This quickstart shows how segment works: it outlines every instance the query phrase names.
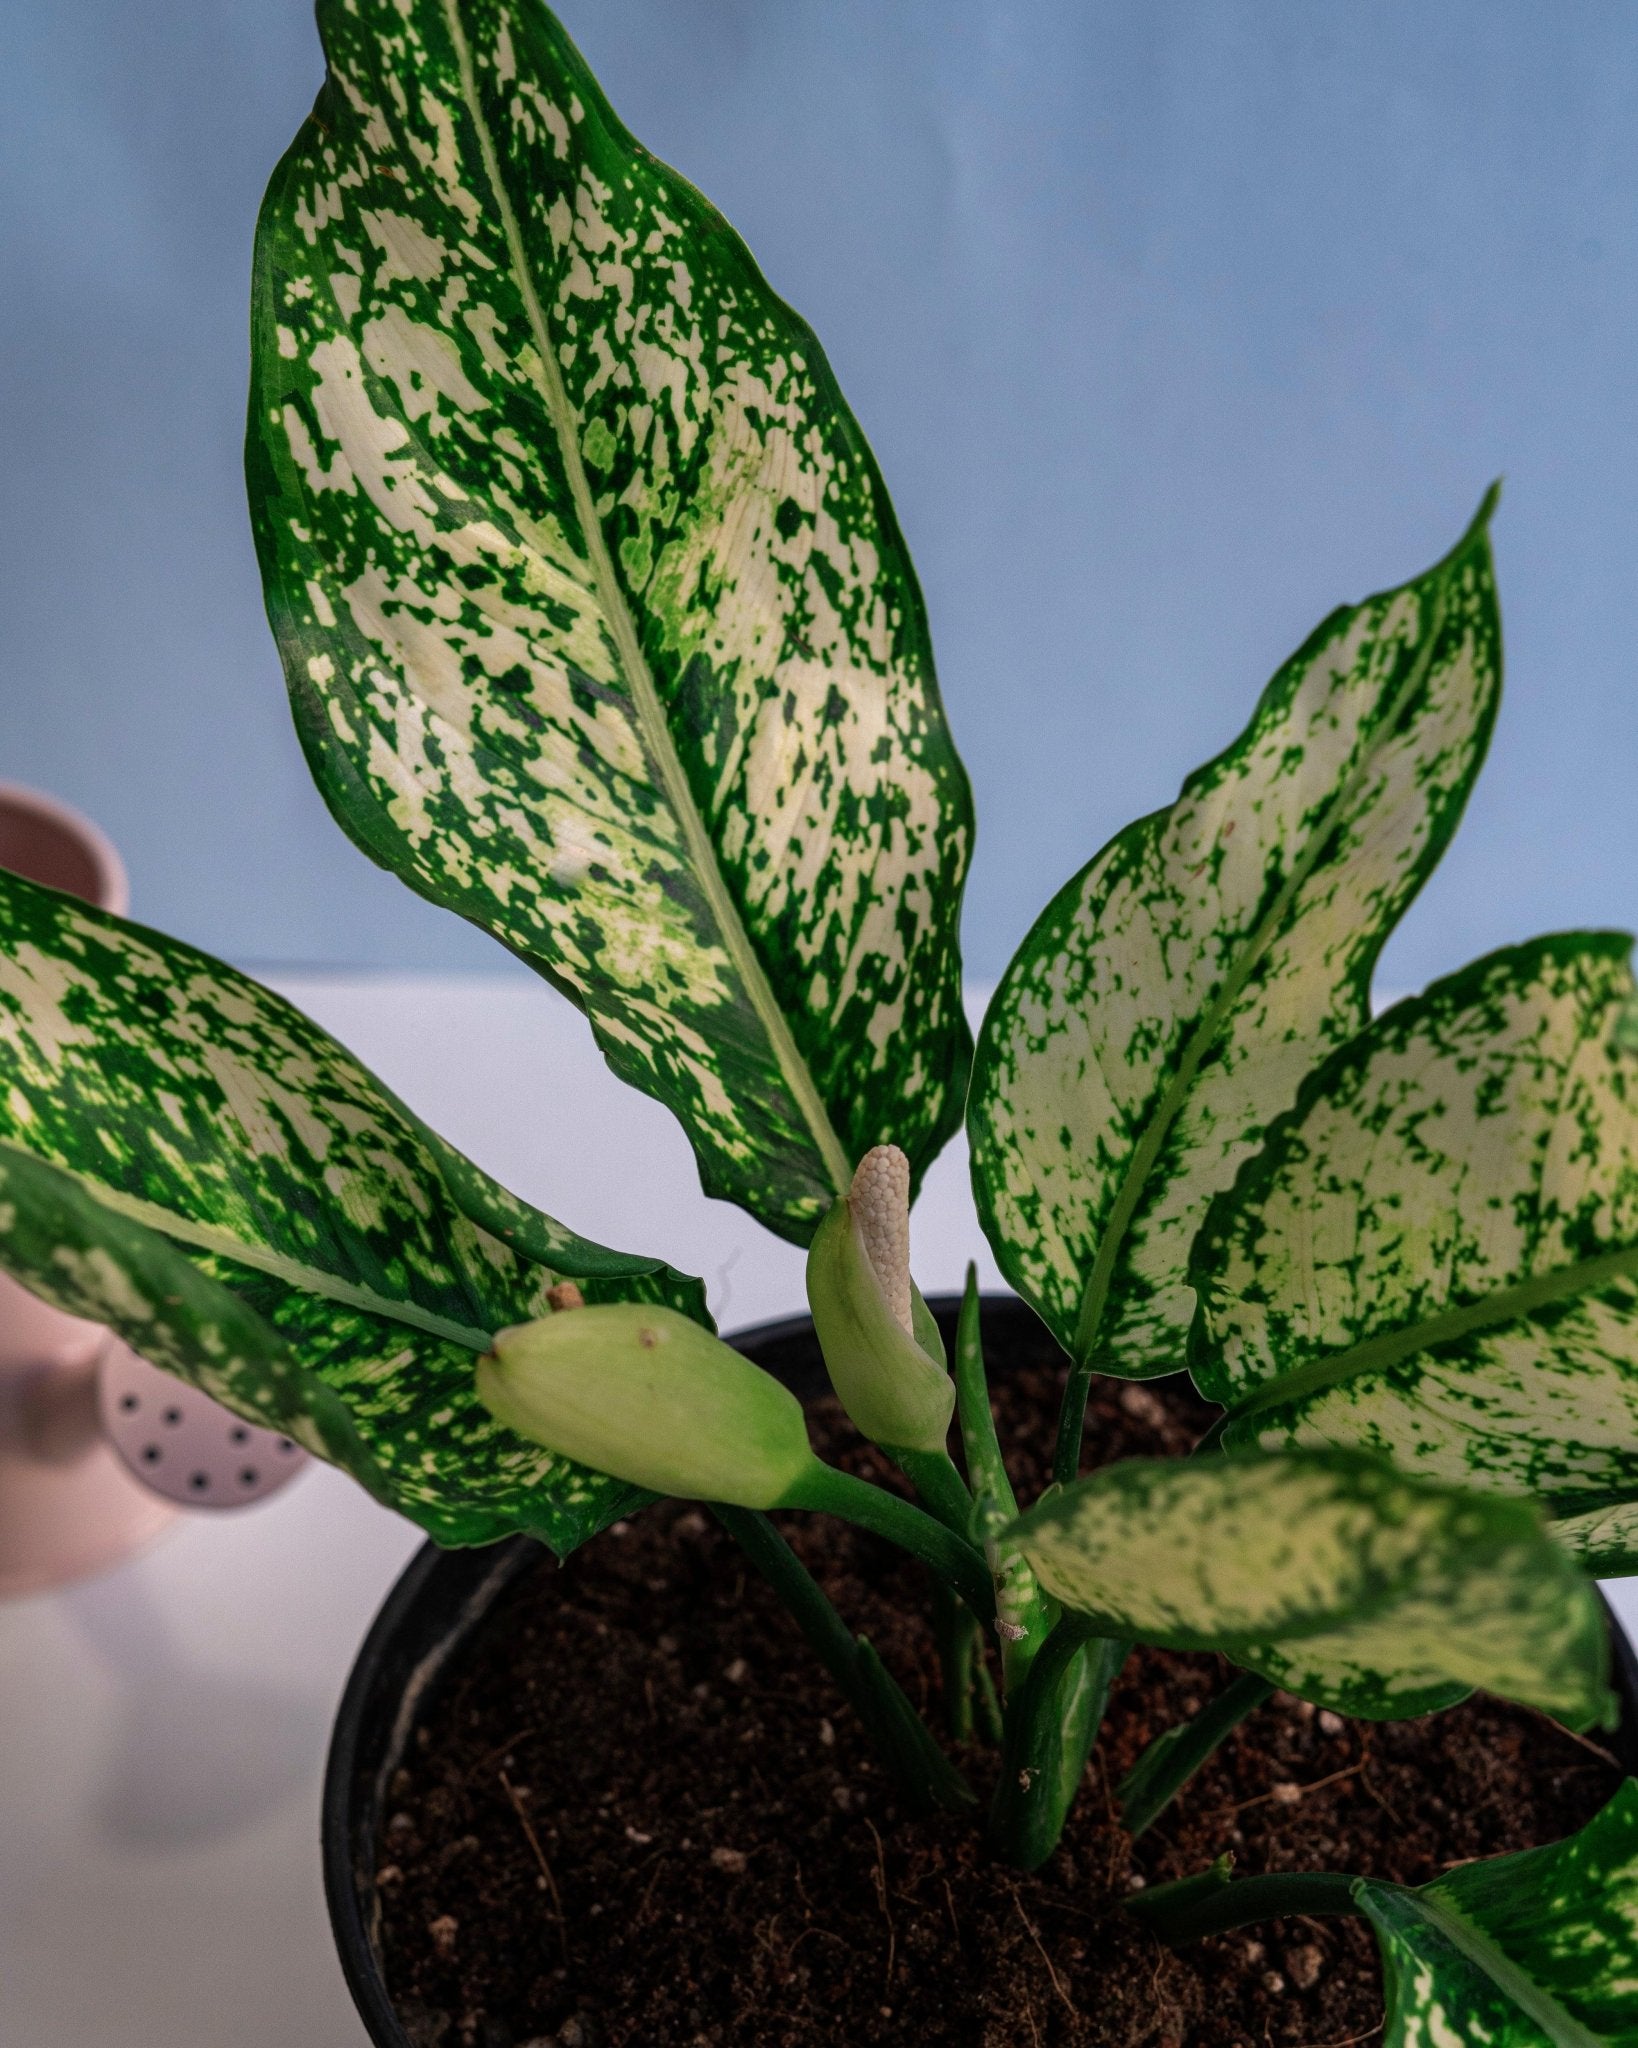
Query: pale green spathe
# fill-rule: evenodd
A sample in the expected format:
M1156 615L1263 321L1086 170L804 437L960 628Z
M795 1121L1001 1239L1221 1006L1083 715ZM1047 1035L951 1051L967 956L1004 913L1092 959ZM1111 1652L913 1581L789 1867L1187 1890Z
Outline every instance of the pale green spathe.
M778 1506L816 1469L801 1405L787 1388L697 1324L672 1311L632 1303L571 1309L501 1332L478 1365L478 1395L494 1416L518 1433L576 1462L662 1495L720 1501L757 1510Z
M847 1199L837 1201L814 1238L807 1265L807 1289L811 1312L831 1382L850 1420L872 1442L898 1450L938 1451L945 1448L955 1401L955 1386L948 1373L896 1321Z

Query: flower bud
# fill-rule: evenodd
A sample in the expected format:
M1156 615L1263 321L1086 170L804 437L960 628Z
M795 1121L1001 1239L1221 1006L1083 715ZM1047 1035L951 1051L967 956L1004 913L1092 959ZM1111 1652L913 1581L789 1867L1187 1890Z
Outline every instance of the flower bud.
M711 1500L759 1510L778 1506L816 1464L800 1403L783 1385L696 1323L667 1308L624 1303L581 1308L503 1331L477 1365L477 1392L496 1418L528 1438L594 1469L664 1495Z
M889 1449L930 1451L944 1448L955 1401L955 1386L940 1362L919 1344L911 1331L924 1319L908 1273L908 1164L896 1147L877 1147L860 1164L850 1195L836 1203L814 1237L807 1265L807 1288L811 1311L833 1387L849 1417L868 1439Z

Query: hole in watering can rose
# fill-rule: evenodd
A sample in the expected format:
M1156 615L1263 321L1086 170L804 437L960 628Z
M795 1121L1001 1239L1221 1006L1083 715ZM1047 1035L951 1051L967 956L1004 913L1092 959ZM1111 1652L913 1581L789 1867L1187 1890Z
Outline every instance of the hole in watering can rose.
M246 1487L252 1487L257 1483L259 1475L255 1467L244 1467L239 1474L239 1482Z
M140 1407L139 1398L134 1394L128 1393L121 1397L119 1405L122 1411L126 1413L133 1413Z
M204 1472L196 1472L190 1476L189 1484L191 1489L196 1492L202 1492L208 1489L211 1483L209 1475Z
M285 1455L293 1454L298 1448L292 1439L280 1438L277 1443L276 1448L279 1453Z
M229 1432L229 1440L236 1445L241 1445L249 1441L249 1431L244 1425L235 1425Z
M162 1451L158 1445L151 1444L144 1447L141 1454L143 1461L148 1464L156 1464L162 1459Z
M167 1426L174 1427L180 1425L183 1419L182 1411L179 1407L171 1406L163 1410L162 1419Z

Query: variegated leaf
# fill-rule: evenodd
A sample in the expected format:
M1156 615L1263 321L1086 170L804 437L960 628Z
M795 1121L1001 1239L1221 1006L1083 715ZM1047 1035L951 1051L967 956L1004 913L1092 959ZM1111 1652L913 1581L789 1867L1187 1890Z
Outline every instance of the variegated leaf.
M1576 1549L1601 1570L1620 1570L1633 1545L1614 1510L1638 1500L1638 1056L1625 1042L1635 994L1624 935L1553 936L1491 955L1388 1012L1316 1074L1202 1230L1192 1271L1201 1301L1191 1364L1201 1390L1231 1410L1223 1435L1227 1447L1320 1442L1366 1446L1408 1469L1489 1488L1534 1491L1563 1517Z
M869 1146L893 1139L921 1170L958 1120L968 1054L955 934L971 832L969 791L944 726L918 587L872 456L808 327L772 294L737 237L697 192L627 135L557 22L534 0L320 0L330 80L267 194L257 240L249 473L259 556L303 741L331 810L370 856L496 935L582 1005L614 1070L670 1105L690 1132L706 1186L804 1243Z
M1176 804L1125 829L1049 905L1006 972L981 1031L969 1112L975 1191L1002 1269L1082 1365L1137 1378L1178 1368L1194 1304L1186 1273L1189 1247L1206 1209L1319 1058L1366 1022L1371 972L1382 943L1452 835L1487 745L1500 683L1499 633L1487 532L1490 500L1452 556L1412 584L1333 614L1274 677L1241 738L1187 781Z
M1356 1902L1375 1927L1383 1957L1387 2015L1382 2048L1631 2048L1638 2039L1638 1785L1628 1779L1598 1816L1571 1838L1546 1847L1461 1865L1415 1891L1362 1878L1353 1889Z
M106 1325L150 1361L175 1374L248 1419L276 1429L353 1474L374 1492L384 1490L374 1459L337 1393L298 1363L268 1323L226 1288L204 1275L161 1234L97 1201L78 1179L10 1143L0 1142L0 1261L13 1276L63 1312Z
M632 1491L541 1450L495 1425L473 1393L473 1360L496 1330L547 1313L546 1289L565 1272L583 1277L588 1297L663 1299L704 1319L700 1287L653 1263L607 1252L528 1209L440 1145L341 1047L279 997L195 950L0 870L0 1139L73 1176L100 1207L162 1236L275 1330L303 1369L333 1391L374 1463L377 1490L444 1543L483 1542L524 1527L563 1551L632 1504ZM465 1214L444 1173L457 1165L466 1206L488 1208L552 1263L521 1257ZM0 1261L31 1285L29 1263L9 1232L0 1232Z
M1360 1452L1321 1450L1245 1457L1114 1463L1046 1499L1014 1524L1014 1539L1047 1591L1109 1635L1180 1649L1219 1651L1295 1693L1354 1716L1398 1719L1448 1705L1475 1686L1544 1708L1576 1726L1604 1718L1612 1704L1605 1682L1606 1628L1593 1585L1547 1534L1533 1505L1405 1477Z
M1613 1578L1638 1574L1638 1497L1589 1507L1583 1506L1559 1514L1552 1525L1556 1540L1602 1577Z

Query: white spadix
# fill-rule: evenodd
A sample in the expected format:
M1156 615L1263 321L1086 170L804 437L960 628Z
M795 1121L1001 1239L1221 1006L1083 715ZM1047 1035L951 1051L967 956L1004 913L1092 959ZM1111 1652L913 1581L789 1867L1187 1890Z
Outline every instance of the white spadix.
M859 1163L849 1195L836 1203L813 1239L807 1266L808 1299L832 1385L851 1420L869 1440L892 1450L941 1451L945 1445L955 1401L955 1386L934 1350L938 1334L911 1283L908 1262L908 1161L897 1147L877 1146Z

